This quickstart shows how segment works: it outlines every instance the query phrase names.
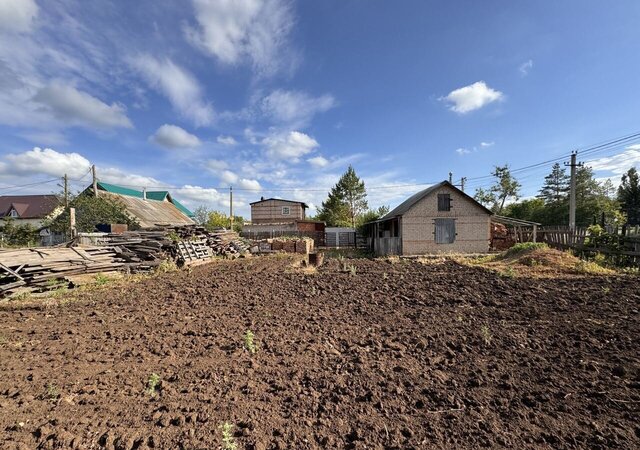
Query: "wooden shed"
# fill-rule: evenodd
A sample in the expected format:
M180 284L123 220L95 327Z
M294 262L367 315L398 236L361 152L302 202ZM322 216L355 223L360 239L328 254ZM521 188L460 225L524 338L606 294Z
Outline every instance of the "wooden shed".
M468 195L447 181L443 181L413 195L382 218L367 225L368 244L377 255L411 255L449 253L483 253L489 251L490 235L490 221L492 212Z

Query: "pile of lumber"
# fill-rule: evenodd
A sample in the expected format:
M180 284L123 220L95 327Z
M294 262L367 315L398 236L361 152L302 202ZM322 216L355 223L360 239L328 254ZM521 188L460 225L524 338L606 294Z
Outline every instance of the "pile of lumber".
M11 293L17 289L41 290L57 289L60 285L57 281L69 276L85 274L113 272L122 269L124 263L113 248L107 247L92 247L80 248L49 247L45 248L35 248L4 250L0 250L0 297Z

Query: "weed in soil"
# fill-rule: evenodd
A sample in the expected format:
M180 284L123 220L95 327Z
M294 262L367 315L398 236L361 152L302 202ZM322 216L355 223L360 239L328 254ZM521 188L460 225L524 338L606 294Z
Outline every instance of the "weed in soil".
M486 346L490 346L493 338L493 336L490 331L489 327L487 325L483 325L481 328L481 333L483 341Z
M255 354L257 351L257 347L254 341L254 335L252 331L251 330L247 330L244 336L244 345L247 350L252 354Z
M52 383L48 383L46 389L46 398L51 401L54 401L58 399L60 394L56 385Z
M234 439L232 431L234 426L230 422L226 422L220 426L221 431L222 435L223 450L237 450L237 444Z
M147 388L146 392L152 397L154 397L157 391L157 388L160 382L160 377L157 373L152 373L149 378L147 384Z

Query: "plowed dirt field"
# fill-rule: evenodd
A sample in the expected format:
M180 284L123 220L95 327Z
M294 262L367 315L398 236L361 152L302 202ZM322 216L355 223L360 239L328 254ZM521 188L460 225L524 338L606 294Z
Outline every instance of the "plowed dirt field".
M292 267L288 258L267 257L217 263L84 293L44 305L38 301L15 301L0 303L0 449L70 448L87 449L223 449L221 424L229 422L237 449L284 449L573 448L640 448L640 280L636 277L579 277L548 279L508 278L487 270L449 262L426 265L417 262L347 261L356 268L343 273L340 262L332 260L313 274ZM255 333L256 354L243 348L246 330ZM152 373L161 379L155 389L148 389Z

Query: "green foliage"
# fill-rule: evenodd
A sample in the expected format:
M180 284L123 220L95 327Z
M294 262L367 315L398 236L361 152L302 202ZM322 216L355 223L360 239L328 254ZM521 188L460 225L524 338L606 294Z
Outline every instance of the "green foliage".
M222 212L218 211L209 211L208 213L207 220L203 224L207 230L211 231L222 228L229 229L230 225L230 219L228 215ZM241 232L244 221L243 217L234 215L233 230L237 232Z
M257 351L257 347L254 341L254 335L252 331L251 330L247 330L244 336L244 345L247 350L252 354L255 354Z
M99 273L95 275L95 284L99 286L102 286L108 284L111 280L110 278L101 273Z
M48 383L47 385L46 392L46 398L52 401L54 401L58 399L60 394L56 385L52 383Z
M519 197L520 184L512 175L508 165L495 167L492 176L496 179L493 185L487 191L481 188L477 189L474 198L479 202L489 207L495 214L501 214L507 199L514 198L516 201Z
M548 248L547 244L543 243L525 242L523 243L518 243L508 249L505 253L505 257L510 257L514 256L530 251L540 249L544 249Z
M488 326L484 324L481 328L481 335L484 343L488 346L491 344L493 337Z
M15 225L13 218L3 218L0 227L1 242L2 246L23 247L28 247L37 246L40 240L39 231L29 224L19 225Z
M545 177L543 186L540 191L538 198L543 200L544 204L549 205L566 201L568 197L570 177L567 174L565 169L561 168L560 163L555 163L552 168L552 172Z
M87 192L83 192L70 201L70 207L75 208L76 213L76 228L78 232L95 232L98 224L127 224L130 230L134 230L139 228L139 223L127 213L125 206L116 198L105 196L95 196ZM69 234L70 230L70 214L69 209L65 209L63 212L52 220L46 222L45 224L51 231Z
M379 219L386 215L391 209L387 206L383 205L376 209L370 209L365 212L357 217L356 223L356 227L359 232L363 234L363 229L365 224Z
M237 445L235 442L233 435L233 430L234 426L228 422L223 423L220 427L222 435L223 450L237 450Z
M351 164L347 170L341 177L329 193L327 200L322 203L322 206L316 217L325 222L330 226L346 226L355 228L358 218L366 212L368 208L368 204L366 200L366 191L364 183L357 175Z
M622 211L626 213L629 225L640 225L640 177L635 167L632 167L622 176L620 185L617 192L617 200L620 202Z
M155 373L152 373L149 377L149 378L147 382L147 388L146 392L152 397L156 395L157 388L160 383L161 379L159 375Z

